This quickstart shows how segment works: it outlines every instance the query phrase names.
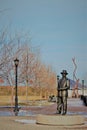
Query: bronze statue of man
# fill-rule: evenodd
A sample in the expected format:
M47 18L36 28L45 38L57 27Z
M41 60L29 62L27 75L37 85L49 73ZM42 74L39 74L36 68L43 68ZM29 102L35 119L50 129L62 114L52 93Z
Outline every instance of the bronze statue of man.
M62 74L62 78L58 80L58 76L57 78L58 82L57 92L58 90L57 101L57 114L61 114L65 115L67 112L67 100L68 94L68 90L70 87L70 80L65 76L68 74L66 70L64 70L60 73Z

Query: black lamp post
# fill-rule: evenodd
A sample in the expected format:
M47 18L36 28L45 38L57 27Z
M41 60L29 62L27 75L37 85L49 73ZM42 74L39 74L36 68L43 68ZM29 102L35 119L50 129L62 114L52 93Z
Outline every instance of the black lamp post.
M57 75L57 83L59 80L59 75Z
M17 58L14 60L15 66L15 106L14 113L15 111L15 116L17 116L19 111L18 105L18 101L17 88L17 73L19 61Z
M82 80L82 94L84 97L84 80Z
M59 79L59 75L57 75L57 112L55 113L58 113L58 108L59 96L58 98L59 94L59 92L58 88L59 90L58 85Z

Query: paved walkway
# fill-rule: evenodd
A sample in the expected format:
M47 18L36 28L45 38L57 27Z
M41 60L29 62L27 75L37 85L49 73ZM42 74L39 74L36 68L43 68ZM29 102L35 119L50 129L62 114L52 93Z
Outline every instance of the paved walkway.
M26 112L26 116L16 116L18 117L12 116L0 116L0 130L87 130L87 107L83 105L83 102L79 99L68 99L68 113L66 114L74 114L81 115L85 117L85 123L84 125L68 126L60 126L46 125L42 125L36 124L36 116L39 114L54 114L56 111L56 103L49 105L51 106L37 107L31 107L27 108L28 111L33 113L33 115L31 114L32 115L27 115L27 114ZM24 108L20 111L24 111L25 110Z

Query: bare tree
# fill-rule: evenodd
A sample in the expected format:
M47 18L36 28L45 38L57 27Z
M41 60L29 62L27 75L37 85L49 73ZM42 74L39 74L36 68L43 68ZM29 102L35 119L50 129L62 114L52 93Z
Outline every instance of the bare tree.
M14 64L14 60L17 56L18 59L19 57L20 63L19 65L20 66L22 62L21 63L22 59L21 59L23 54L21 53L24 52L24 45L26 41L27 40L23 38L25 37L19 37L15 36L13 39L12 37L7 35L6 30L2 32L0 36L0 77L2 77L4 79L5 83L4 85L10 85L12 89L12 103L13 101L13 93L15 82L15 71L13 70L15 70L14 66L15 68ZM19 66L19 77L21 77L18 79L21 79L22 76L20 70L21 70ZM20 81L21 81L22 84L23 80L19 80L18 80L20 84Z
M40 58L38 58L38 51L37 53L33 51L32 52L32 47L30 43L30 41L26 36L20 35L15 35L14 37L8 36L6 30L2 32L1 31L0 38L0 77L2 77L4 79L5 83L5 85L10 85L12 90L12 102L13 100L13 96L15 81L15 72L14 59L17 58L19 59L18 74L18 85L21 86L21 85L26 86L26 99L27 101L28 91L28 87L31 86L36 88L37 87L39 91L41 96L42 96L43 89L44 90L49 91L51 93L53 89L55 86L55 73L50 69L52 68L48 67L42 63Z

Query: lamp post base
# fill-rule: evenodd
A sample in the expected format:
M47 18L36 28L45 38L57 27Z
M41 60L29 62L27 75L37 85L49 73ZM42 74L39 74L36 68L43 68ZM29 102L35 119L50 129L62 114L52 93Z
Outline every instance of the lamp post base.
M19 108L15 108L14 110L15 116L18 116Z

